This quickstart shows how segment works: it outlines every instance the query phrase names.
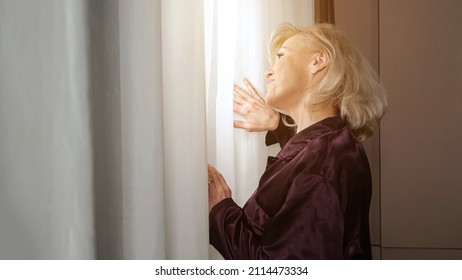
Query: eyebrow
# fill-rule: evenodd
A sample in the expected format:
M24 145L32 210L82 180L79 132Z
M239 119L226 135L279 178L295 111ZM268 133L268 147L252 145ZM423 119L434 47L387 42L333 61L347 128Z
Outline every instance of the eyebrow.
M286 47L281 47L277 50L276 54L277 53L281 51L286 51L289 49Z
M294 51L294 48L291 46L288 47L283 45L283 46L280 47L279 50Z

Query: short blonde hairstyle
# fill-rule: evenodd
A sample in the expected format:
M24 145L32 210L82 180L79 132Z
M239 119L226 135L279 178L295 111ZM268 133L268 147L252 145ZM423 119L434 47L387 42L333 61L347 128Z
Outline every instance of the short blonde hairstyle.
M386 110L387 105L386 92L380 83L376 73L368 62L335 26L330 24L317 24L307 27L298 27L291 24L283 24L276 29L272 36L269 46L271 64L275 62L276 54L285 41L294 35L299 35L308 49L314 53L322 52L326 55L328 64L324 75L314 87L306 101L307 110L314 106L325 106L331 104L337 109L339 114L346 122L359 141L363 141L371 136Z

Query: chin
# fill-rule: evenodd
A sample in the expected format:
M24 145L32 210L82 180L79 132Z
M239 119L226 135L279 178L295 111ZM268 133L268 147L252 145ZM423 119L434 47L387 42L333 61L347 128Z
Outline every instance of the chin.
M268 105L273 106L274 106L274 101L275 97L273 92L267 92L265 96L265 100Z
M274 94L268 94L265 96L265 100L267 104L274 108L280 109L280 105L281 105L279 101L280 101L278 97L273 95Z
M273 99L274 98L270 98L266 97L265 100L268 105L272 107L276 107L276 105Z

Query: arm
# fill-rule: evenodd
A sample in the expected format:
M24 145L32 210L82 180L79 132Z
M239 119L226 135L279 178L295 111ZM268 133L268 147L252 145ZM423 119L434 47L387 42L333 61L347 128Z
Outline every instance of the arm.
M262 231L258 233L257 227L250 222L245 212L230 199L226 199L217 204L210 212L210 243L227 259L343 259L342 247L343 237L343 218L336 192L326 182L323 177L315 175L308 175L301 173L294 180L290 188L283 206L273 217L267 216L268 220L262 225ZM267 202L272 197L264 197L266 193L262 192L256 197ZM259 208L262 216L266 212Z

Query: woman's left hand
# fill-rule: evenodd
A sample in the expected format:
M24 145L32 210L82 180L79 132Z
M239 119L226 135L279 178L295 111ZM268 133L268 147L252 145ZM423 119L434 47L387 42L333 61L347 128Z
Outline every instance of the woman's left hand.
M278 127L280 115L277 111L267 104L265 100L259 94L252 84L244 77L244 83L248 90L245 90L237 85L234 85L233 107L233 111L245 117L245 121L234 120L234 127L244 129L249 132L264 131L270 131L274 130Z
M209 165L208 168L208 184L209 210L209 214L213 207L221 201L227 198L231 198L231 191L223 177L215 168Z

